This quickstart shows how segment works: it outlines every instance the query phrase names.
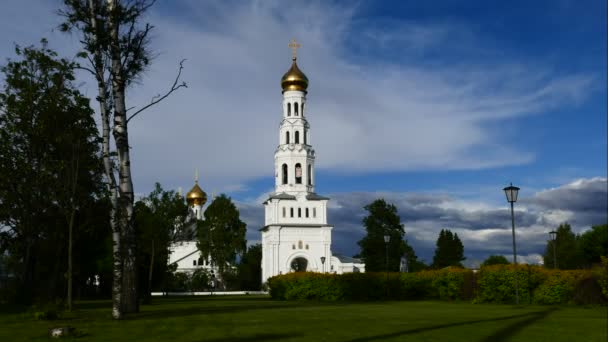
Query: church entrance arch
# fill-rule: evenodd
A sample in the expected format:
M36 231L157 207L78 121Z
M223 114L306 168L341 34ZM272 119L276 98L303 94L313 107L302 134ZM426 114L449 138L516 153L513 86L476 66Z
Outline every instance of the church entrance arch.
M290 266L292 272L304 272L307 270L308 266L308 261L306 258L302 257L297 257L291 261Z

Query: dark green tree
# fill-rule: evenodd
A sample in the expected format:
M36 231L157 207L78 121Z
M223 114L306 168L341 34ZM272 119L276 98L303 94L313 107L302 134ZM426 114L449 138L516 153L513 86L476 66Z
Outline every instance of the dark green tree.
M217 266L220 276L224 275L230 266L236 264L236 257L246 251L246 224L240 220L240 215L238 210L229 197L223 194L214 199L204 212L204 220L198 222L197 229L198 242L197 245L204 259L210 258L215 266Z
M155 188L149 195L136 203L135 208L135 223L140 274L144 275L141 283L145 301L149 303L151 291L154 286L159 287L163 282L162 276L166 274L167 264L170 244L178 239L187 228L189 223L194 224L188 213L188 208L183 197L174 191L164 191L160 184L156 183Z
M19 283L17 287L20 302L29 302L33 299L50 300L59 297L58 292L67 289L67 304L71 307L74 278L74 270L80 268L72 263L79 260L73 256L89 246L83 238L97 233L91 230L100 228L99 223L89 220L104 217L103 193L101 185L101 160L98 151L98 134L88 99L83 96L73 84L75 63L59 58L56 53L48 48L44 39L41 48L16 48L17 60L13 60L0 69L4 77L3 88L0 94L0 224L1 228L0 253L7 252L12 260L9 264ZM98 208L101 215L91 215ZM79 247L75 242L86 244Z
M439 234L436 244L436 249L434 254L432 267L437 269L452 266L457 266L462 267L461 262L465 260L464 253L464 248L462 243L457 234L453 234L449 229L442 229Z
M545 267L550 268L554 268L554 252L553 244L555 244L557 267L559 269L574 269L581 268L583 263L583 259L580 252L578 238L572 231L569 223L562 223L557 229L556 241L548 240L543 257Z
M579 248L583 263L586 268L601 263L601 256L608 256L608 223L603 225L592 226L591 229L586 231L580 235L579 242Z
M482 266L496 265L503 264L510 264L510 263L507 258L501 255L490 255L482 264Z
M239 288L243 290L260 290L261 286L261 271L262 249L261 244L256 244L249 247L241 259L238 268Z
M367 233L365 237L358 242L361 249L360 256L364 259L366 266L366 271L371 272L375 272L386 271L386 251L387 245L383 237L387 234L390 238L388 245L388 271L399 271L401 257L406 256L410 265L416 265L417 257L414 250L407 243L404 239L405 231L397 212L397 208L392 204L387 203L384 199L378 199L363 208L368 211L368 215L362 220Z

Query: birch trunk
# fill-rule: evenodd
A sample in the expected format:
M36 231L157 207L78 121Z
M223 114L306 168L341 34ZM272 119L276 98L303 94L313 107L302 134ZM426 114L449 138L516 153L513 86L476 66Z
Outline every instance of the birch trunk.
M102 48L98 43L98 36L100 32L97 21L97 0L89 0L90 19L90 23L93 33L92 37L95 48L93 57L95 76L98 86L98 101L100 104L100 111L102 126L102 150L104 169L111 204L110 213L110 227L112 231L113 249L112 247L113 259L112 309L112 315L114 319L122 319L122 298L121 294L122 280L122 268L121 253L120 228L117 222L117 216L118 194L115 177L113 163L110 156L110 110L108 102L108 86L105 80L105 65L103 61Z
M110 13L109 19L111 71L112 77L112 92L114 107L114 121L113 132L118 158L119 167L118 171L119 179L118 217L117 221L120 228L122 246L121 250L122 262L122 313L138 312L138 305L136 275L135 252L134 248L135 238L133 222L134 202L133 185L130 164L130 156L126 110L124 72L122 62L122 54L120 45L119 26L116 0L107 0Z

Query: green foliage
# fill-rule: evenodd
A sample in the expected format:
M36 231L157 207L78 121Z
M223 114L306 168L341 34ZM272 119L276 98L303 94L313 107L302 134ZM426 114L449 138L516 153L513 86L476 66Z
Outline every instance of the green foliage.
M568 302L572 296L573 292L574 292L575 280L572 274L566 271L556 272L549 275L543 282L534 292L533 302L540 304L563 304Z
M290 299L331 301L348 300L366 301L373 300L409 300L436 299L449 301L458 300L470 300L487 303L515 303L515 290L514 279L516 269L518 274L520 303L553 304L573 303L580 304L598 304L607 303L608 297L602 297L597 274L588 270L562 271L552 271L539 266L517 265L494 265L484 267L476 274L470 270L454 267L410 273L350 273L339 275L331 274L295 272L270 278L267 284L272 298L286 300Z
M414 251L404 238L405 232L396 208L393 204L389 204L383 199L379 199L364 207L370 213L362 220L366 230L366 236L358 242L361 249L360 257L364 259L366 264L366 270L372 272L387 271L387 257L386 255L387 245L384 240L384 235L390 235L390 240L388 246L388 271L399 271L400 263L401 258L405 255L410 265L417 265L417 257Z
M507 258L501 255L490 255L482 264L482 266L499 265L504 264L502 265L506 265L510 264L510 263Z
M453 234L449 229L442 229L437 240L435 254L433 258L433 262L432 267L436 269L451 266L457 266L462 267L461 261L465 261L464 252L464 248L462 243L457 234Z
M262 249L261 244L256 244L249 247L247 251L242 257L238 266L239 289L244 290L260 290L261 284L261 271Z
M191 289L194 291L205 291L209 289L210 285L211 275L207 270L203 269L196 269L191 276Z
M210 258L219 269L220 274L223 274L226 267L230 264L235 264L237 255L246 252L246 242L245 238L246 228L246 224L240 220L239 211L229 198L223 194L214 199L205 211L204 216L204 221L199 221L197 227L198 243L197 245L204 259Z
M605 297L608 298L608 257L606 256L602 256L601 258L602 264L601 268L598 269L597 273L598 277L598 281L602 289L602 292Z
M153 288L159 288L165 281L170 243L182 239L191 239L193 235L192 229L194 225L188 214L188 208L183 197L174 191L166 191L156 182L155 188L149 195L136 203L134 207L134 215L138 255L139 260L138 269L141 291L148 296Z
M602 263L601 256L608 256L608 224L603 224L605 225L592 226L591 229L580 235L579 242L579 246L582 257L584 260L585 266L589 266Z
M548 268L554 268L554 248L553 244L555 243L556 259L558 269L575 269L583 267L583 259L579 245L579 238L572 232L571 227L568 223L562 223L557 229L557 236L555 242L550 240L547 243L543 257L544 265Z
M104 274L96 262L108 251L104 242L108 234L108 208L101 180L102 166L99 154L98 133L88 99L81 94L73 83L75 63L60 57L48 48L44 39L41 48L16 46L16 57L0 69L3 79L0 94L0 228L0 254L7 253L10 257L7 263L8 271L17 277L16 300L26 304L33 300L46 301L65 296L68 241L68 226L73 213L73 276L74 292L88 294L91 276Z
M273 299L300 299L329 301L348 300L412 299L428 299L457 300L466 299L464 287L465 279L472 279L466 275L473 273L469 270L456 268L437 271L426 271L415 273L357 273L348 273L340 275L304 272L296 272L273 277L268 280L269 293Z

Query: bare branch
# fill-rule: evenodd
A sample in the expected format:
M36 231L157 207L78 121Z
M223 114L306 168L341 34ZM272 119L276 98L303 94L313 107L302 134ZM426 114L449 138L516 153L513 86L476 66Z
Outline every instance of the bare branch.
M187 83L183 82L179 84L178 83L180 79L183 68L183 64L185 61L185 59L182 59L179 64L179 69L176 78L169 91L161 96L160 94L153 97L150 103L137 111L127 118L127 123L133 118L140 113L152 106L160 102L166 98L171 94L178 89L183 87L187 89Z

